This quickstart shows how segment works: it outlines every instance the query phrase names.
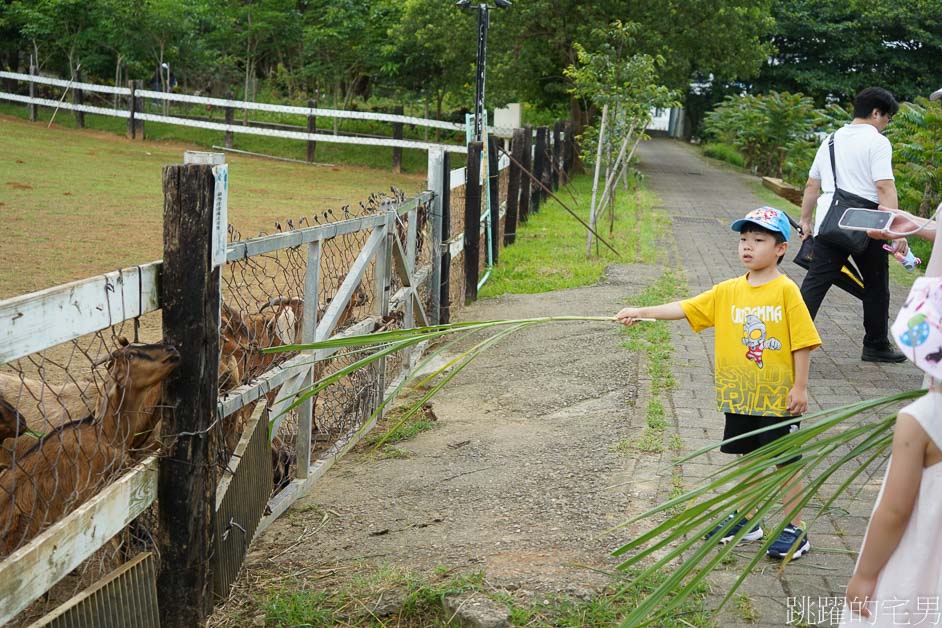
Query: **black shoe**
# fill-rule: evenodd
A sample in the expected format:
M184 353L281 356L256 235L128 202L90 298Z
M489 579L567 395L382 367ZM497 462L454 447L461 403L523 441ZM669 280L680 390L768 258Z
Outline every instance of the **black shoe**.
M864 361L873 362L898 363L906 361L906 356L889 345L886 345L880 348L864 346L861 359Z

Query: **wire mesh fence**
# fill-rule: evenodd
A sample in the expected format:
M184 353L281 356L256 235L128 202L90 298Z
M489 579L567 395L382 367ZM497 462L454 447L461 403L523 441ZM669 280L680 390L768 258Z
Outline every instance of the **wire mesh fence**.
M161 423L174 420L162 396L162 385L179 360L179 350L161 342L162 326L160 311L111 324L104 329L0 365L0 559L5 558L101 492L134 465L169 445L161 435ZM221 313L218 363L220 401L290 363L298 354L264 350L301 342L305 312L334 325L319 330L320 337L420 324L421 313L432 313L433 295L440 289L431 282L440 247L432 240L432 196L399 211L406 199L395 189L391 195L372 195L360 205L276 224L272 235L355 220L365 216L386 217L363 228L337 229L319 239L315 264L310 245L292 245L230 261L221 268ZM298 477L298 448L309 437L312 460L335 455L335 446L360 429L377 407L386 386L409 366L410 354L392 354L383 365L355 370L320 392L313 401L311 433L304 433L296 411L274 420L273 407L284 394L279 384L264 390L260 397L214 422L211 442L220 443L211 463L227 470L249 418L259 409L270 426L274 494ZM15 619L13 625L26 625L143 551L159 551L157 504L153 504ZM464 253L451 258L448 296L452 314L463 307L465 299ZM449 229L452 241L459 241L465 230L465 186L451 189ZM315 364L310 379L324 378L360 358L359 353L340 350ZM364 255L379 230L395 251L382 246L367 259ZM508 172L499 177L500 204L506 203ZM229 246L245 242L238 230L230 227ZM481 237L481 261L486 261L486 238ZM391 298L397 309L389 313L385 307ZM414 308L410 290L416 290L418 303ZM399 249L403 258L389 263ZM316 284L316 294L306 293ZM411 277L401 273L408 266Z
M0 366L0 421L3 425L0 458L0 560L7 557L92 498L123 473L158 448L159 424L166 409L161 397L162 383L178 361L177 349L159 343L160 314L150 314L16 360ZM148 510L75 569L42 598L21 613L11 625L27 625L141 551L155 549L156 516Z

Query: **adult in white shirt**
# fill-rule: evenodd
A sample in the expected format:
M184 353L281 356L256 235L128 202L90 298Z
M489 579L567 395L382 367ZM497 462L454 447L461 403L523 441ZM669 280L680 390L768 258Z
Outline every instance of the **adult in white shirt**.
M885 89L872 87L862 90L854 99L854 120L834 133L834 156L837 172L837 183L841 189L887 207L899 207L892 166L892 146L882 133L900 107L893 95ZM863 279L865 290L863 301L864 336L862 360L876 362L902 362L907 358L890 344L888 336L889 290L888 254L882 247L884 241L871 239L862 253L852 255ZM831 202L835 186L828 145L826 140L819 148L810 171L803 197L800 225L803 240L812 234L811 219L815 216L813 233L817 233ZM851 253L816 238L814 242L813 259L800 291L813 319L828 290L834 282ZM899 245L904 253L908 249L904 238Z

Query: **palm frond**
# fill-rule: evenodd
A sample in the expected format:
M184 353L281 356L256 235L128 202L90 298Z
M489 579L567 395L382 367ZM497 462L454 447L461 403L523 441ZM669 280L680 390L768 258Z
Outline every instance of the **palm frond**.
M847 425L855 416L925 394L923 389L888 396L815 413L803 418L803 427L719 468L700 485L621 524L620 528L669 512L675 512L650 530L614 551L614 556L630 555L619 565L619 569L628 569L654 559L635 579L630 586L640 586L654 575L670 568L670 575L636 608L624 618L624 626L642 625L666 616L709 576L710 572L730 556L739 540L749 531L745 525L729 544L719 546L703 541L707 533L734 512L750 512L760 519L777 509L786 491L798 480L806 483L793 510L786 513L756 551L720 604L719 609L729 601L761 559L795 512L807 508L829 480L840 470L853 469L823 502L811 519L812 523L849 489L861 474L884 461L891 443L895 412L886 417ZM681 464L722 446L718 443L700 449L678 460L675 464ZM786 422L752 432L756 434L790 423ZM721 532L727 533L736 522L731 519ZM860 465L852 469L850 462L861 459ZM784 464L796 456L802 456L798 461Z

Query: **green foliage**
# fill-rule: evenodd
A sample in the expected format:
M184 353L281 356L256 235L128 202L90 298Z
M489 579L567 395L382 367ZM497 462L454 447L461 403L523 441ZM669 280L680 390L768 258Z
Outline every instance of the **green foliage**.
M847 102L861 89L874 85L888 88L902 101L926 95L939 87L938 60L942 54L942 4L937 0L816 0L782 0L773 5L774 24L770 41L775 50L769 63L764 64L752 86L755 91L780 90L799 91L813 97L818 104L837 99Z
M720 142L705 143L702 148L704 155L716 159L729 163L738 167L745 167L745 161L743 157L733 145Z
M381 438L385 443L390 444L412 439L420 433L434 429L438 426L436 422L428 419L417 419L397 426L395 429L384 435L376 434L372 434L365 439L366 444L376 444Z
M655 586L652 582L638 588L628 588L633 574L619 574L609 587L584 600L559 594L547 594L521 599L487 585L483 572L450 575L450 569L441 566L428 576L391 567L381 567L338 584L320 582L317 590L287 584L278 589L256 593L253 602L264 613L265 625L326 627L337 625L359 625L368 626L399 625L431 626L450 625L453 618L445 612L442 601L446 598L471 592L488 597L509 607L512 625L546 627L614 626ZM680 628L691 625L712 627L705 605L707 586L701 586L681 604L675 617L660 624L666 628ZM378 600L400 603L393 618L371 616L367 610ZM253 609L242 609L234 621L251 622Z
M648 256L654 258L653 243L644 238L656 239L663 226L658 214L653 211L654 199L649 193L640 192L636 195L622 194L616 197L616 215L626 217L615 222L614 237L607 238L622 255L621 259L603 246L596 257L586 259L584 247L585 228L555 201L550 200L542 204L538 213L530 215L528 222L518 225L515 244L500 251L500 261L478 294L485 299L507 293L533 293L589 285L599 280L606 265L620 261L634 261L645 254L640 245L653 247ZM591 177L578 175L568 187L577 200L574 204L565 192L559 197L570 207L587 208L591 194Z
M618 568L630 570L645 566L631 586L642 585L652 577L660 583L625 619L626 626L671 617L677 604L703 584L714 569L730 559L739 539L748 532L748 526L742 528L732 542L718 547L703 542L702 537L735 510L753 511L755 517L764 517L779 509L782 497L794 481L802 480L805 486L795 508L804 510L812 528L817 518L828 515L835 501L850 490L854 482L872 477L885 462L891 444L895 415L861 421L860 415L922 395L926 391L911 391L803 416L803 427L723 466L699 485L622 524L627 526L642 520L650 521L650 529L615 551L615 555L627 557ZM773 526L732 585L724 588L725 596L721 606L734 598L740 586L757 565L788 521L787 514L779 525ZM721 442L703 448L677 461L678 466L720 447ZM801 460L782 465L798 455ZM755 432L767 431L779 426L771 426ZM727 529L735 522L730 520Z
M636 38L641 26L636 23L624 24L616 20L604 35L596 34L602 41L597 50L590 52L578 43L573 44L579 63L571 65L563 71L573 84L572 93L605 112L606 133L599 147L599 134L603 130L592 125L586 126L579 138L584 163L595 164L599 149L606 156L620 151L628 136L640 134L650 119L652 109L677 106L676 98L672 92L659 83L658 67L664 65L664 57L631 52L637 47Z
M742 154L746 166L759 174L781 177L786 158L793 145L812 137L814 118L814 108L811 99L800 94L771 92L767 95L730 96L712 112L707 114L704 129L704 136L719 142L733 145Z
M891 140L894 150L894 162L900 206L922 216L930 217L939 202L942 191L942 110L937 103L931 103L925 99L920 99L915 103L905 103L887 128L887 137Z

